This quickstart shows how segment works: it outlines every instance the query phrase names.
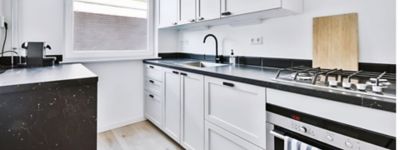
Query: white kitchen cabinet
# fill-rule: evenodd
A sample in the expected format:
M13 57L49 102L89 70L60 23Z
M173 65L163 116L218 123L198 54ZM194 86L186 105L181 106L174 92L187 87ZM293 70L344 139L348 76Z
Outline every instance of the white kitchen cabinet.
M164 28L172 26L171 24L172 20L178 20L178 25L182 25L176 29L184 29L208 26L214 26L231 24L244 23L247 21L253 22L257 20L264 19L286 16L303 12L303 0L173 0L168 2L159 0L160 1L160 28ZM174 16L171 12L176 13L178 17ZM172 7L170 8L162 8L164 7ZM171 9L177 9L174 11Z
M162 68L157 66L149 65L145 65L145 68L144 73L145 71L144 84L145 87L144 92L144 113L145 117L149 120L155 125L162 129L163 127L163 119L164 119L163 115L164 95L163 97L164 89L164 72Z
M177 24L179 20L179 0L158 0L159 8L159 27L167 27L177 25Z
M198 0L198 11L198 19L199 21L208 20L216 19L220 18L221 10L221 1L219 0Z
M283 0L221 0L222 4L222 10L221 15L224 16L238 15L247 13L260 11L265 10L274 9L272 8L277 8L281 7L282 1Z
M195 150L204 150L204 77L205 76L191 73L187 73L181 72L182 79L182 83L183 113L183 129L182 144L186 149Z
M227 131L218 126L211 123L206 122L205 125L206 134L205 137L205 150L263 150L263 149Z
M180 142L181 138L181 106L182 102L181 97L181 78L179 72L174 70L167 69L165 72L165 127L164 129L167 134L172 138L178 142Z
M266 127L265 129L266 117L265 109L266 101L266 90L265 88L247 84L209 77L205 77L205 116L206 120L256 145L264 149L266 146Z
M157 95L147 92L145 92L145 114L146 118L150 120L152 123L161 128L162 126L162 104L161 97Z
M196 15L197 7L196 0L179 0L180 2L180 17L179 24L183 24L192 23L196 22L196 18L197 14Z

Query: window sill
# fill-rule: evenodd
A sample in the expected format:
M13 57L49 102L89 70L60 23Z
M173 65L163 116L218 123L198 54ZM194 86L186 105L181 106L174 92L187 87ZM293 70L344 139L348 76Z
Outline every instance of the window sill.
M62 63L91 63L104 62L121 61L131 61L136 60L153 59L160 59L160 57L148 56L142 56L138 57L126 57L104 58L65 58Z

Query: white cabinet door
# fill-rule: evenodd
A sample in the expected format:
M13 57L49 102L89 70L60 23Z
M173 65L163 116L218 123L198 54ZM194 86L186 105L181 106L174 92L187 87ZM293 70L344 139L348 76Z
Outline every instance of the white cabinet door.
M180 19L179 24L181 24L194 23L196 20L196 11L197 9L196 0L180 0Z
M165 75L165 129L164 129L167 134L172 138L178 142L180 142L181 130L181 79L179 73L179 72L172 70L166 70Z
M242 138L247 140L265 149L266 145L266 127L265 129L266 117L265 109L266 101L266 89L262 87L220 79L208 77L205 77L205 114L206 120L219 126L226 130L227 130Z
M159 4L159 27L166 27L176 25L178 21L179 17L179 0L158 0Z
M195 150L204 150L204 76L196 74L190 73L181 73L182 79L183 115L183 129L182 144L186 149Z
M205 150L262 150L262 148L258 147L227 131L211 123L206 122L205 125L206 134L205 141Z
M162 128L162 101L160 96L153 94L149 92L145 92L145 115L147 119L148 119L154 124L160 128Z
M206 20L210 20L220 18L221 10L221 0L199 0L199 6L198 19L199 21Z
M281 7L282 3L280 2L283 0L222 0L223 4L222 3L223 8L222 9L222 13L227 12L231 13L229 14L232 15L236 15L259 11L272 9ZM228 15L222 15L225 16L230 16Z

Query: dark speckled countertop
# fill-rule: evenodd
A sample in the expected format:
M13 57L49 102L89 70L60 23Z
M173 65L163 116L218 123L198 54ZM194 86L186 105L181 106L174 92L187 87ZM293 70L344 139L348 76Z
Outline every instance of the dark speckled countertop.
M256 66L240 65L229 65L217 67L203 68L191 67L182 65L182 63L192 61L196 61L192 59L161 59L159 60L144 60L144 63L156 65L180 70L190 72L231 80L235 81L242 82L265 87L270 88L317 97L323 98L327 99L370 108L393 112L396 112L396 100L394 97L390 97L375 95L370 95L362 94L355 92L345 92L337 90L333 90L329 88L324 88L313 86L300 84L296 83L292 83L280 81L274 79L276 73L279 68L260 67Z
M61 81L73 80L80 79L95 78L97 81L97 75L92 72L81 64L64 64L60 65L47 67L29 68L12 69L8 70L0 75L0 87L6 87L10 86L30 84L50 82Z
M73 150L77 149L92 150L96 149L97 121L97 83L98 79L97 75L92 72L81 64L64 64L48 67L10 69L0 75L0 150L45 150L49 149L56 150Z

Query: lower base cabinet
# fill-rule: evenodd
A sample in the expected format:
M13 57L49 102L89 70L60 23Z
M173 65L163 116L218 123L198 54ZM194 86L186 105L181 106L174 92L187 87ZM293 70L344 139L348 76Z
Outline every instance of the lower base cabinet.
M164 124L164 111L164 77L164 73L163 68L156 66L149 65L145 65L144 70L145 74L144 79L144 116L151 122L155 125L160 128L163 128Z
M191 73L182 73L182 94L183 102L182 106L183 114L182 128L183 132L182 133L182 144L185 149L192 150L203 150L204 148L204 89L204 77L205 76Z
M178 71L172 70L166 70L165 73L165 107L164 105L165 111L165 126L164 131L173 139L179 143L181 142L181 124L182 118L181 103L182 105L181 98L181 78Z
M235 135L221 128L220 127L206 121L205 126L205 131L206 129L205 136L205 150L263 150L262 148L258 147Z
M152 66L146 65L145 92L145 116L169 136L187 150L265 150L266 137L266 131L265 124L266 120L265 109L265 88L218 78L208 77L203 75L172 69L156 66Z
M144 98L145 102L145 117L150 120L153 124L160 128L162 127L162 103L161 98L157 95L151 93L145 92Z

